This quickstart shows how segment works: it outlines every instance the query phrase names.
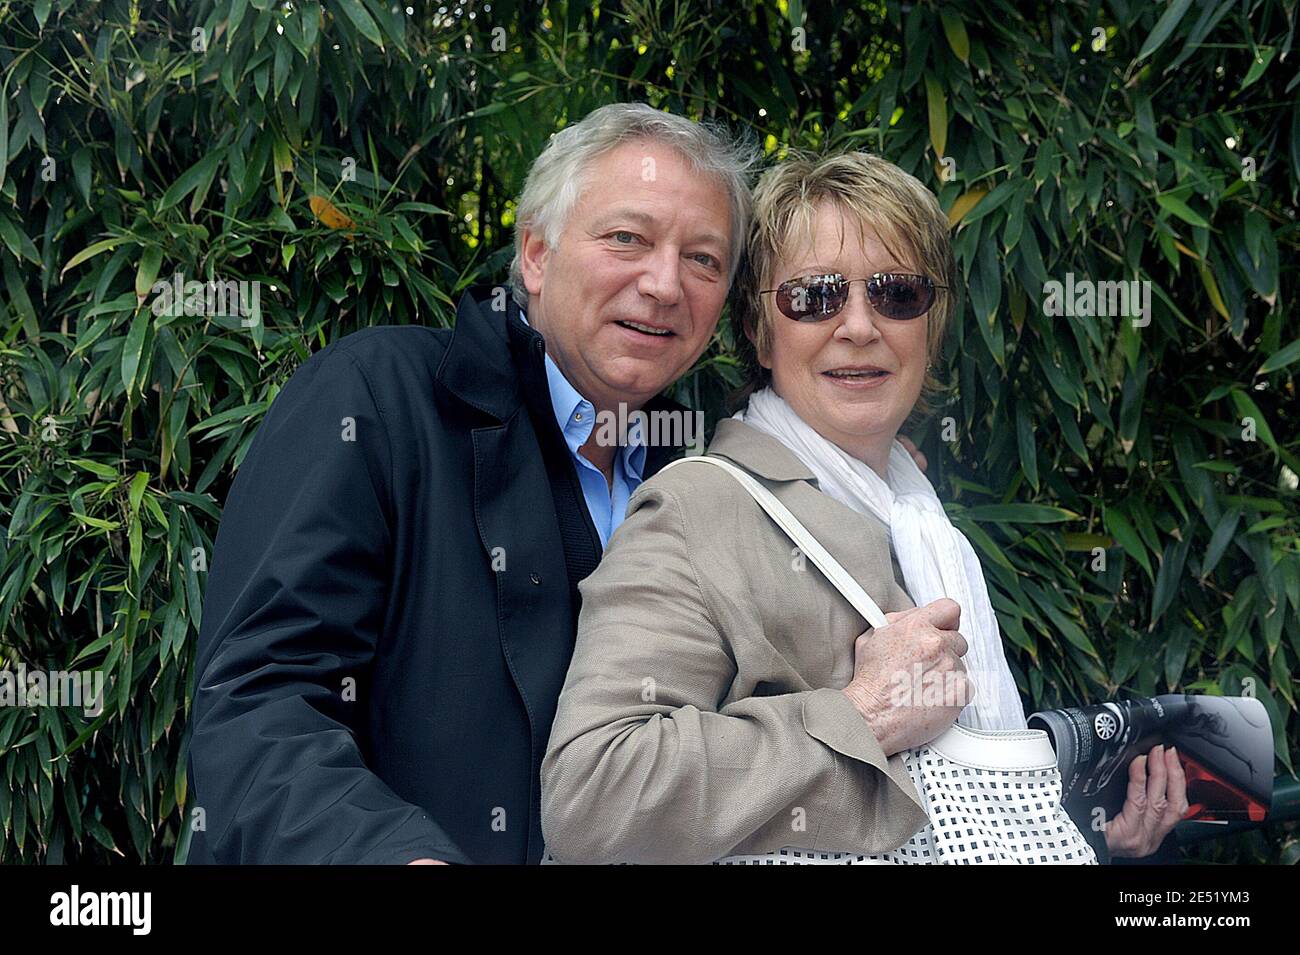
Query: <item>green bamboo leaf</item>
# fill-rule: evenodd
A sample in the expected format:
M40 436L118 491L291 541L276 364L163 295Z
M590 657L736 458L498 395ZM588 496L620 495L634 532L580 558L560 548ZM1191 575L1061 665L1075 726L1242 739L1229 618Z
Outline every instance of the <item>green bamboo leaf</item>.
M125 857L123 852L117 847L110 832L105 825L92 815L84 818L84 825L87 831L102 847L120 856Z
M1016 430L1022 470L1031 486L1036 492L1039 487L1035 430L1028 408L1024 402L1019 402L1016 409Z
M1003 551L983 529L975 522L964 520L958 515L954 515L954 522L968 538L973 546L996 564L1012 571L1015 569Z
M200 630L202 619L202 609L203 603L201 590L196 570L192 561L186 561L184 571L187 604L191 621L196 632Z
M929 122L930 140L937 157L943 157L945 153L948 123L946 97L942 87L934 77L927 72L925 76Z
M1199 275L1212 305L1218 314L1228 321L1233 320L1225 303L1212 270L1206 263L1202 262L1198 269Z
M20 852L24 849L27 832L27 795L22 789L13 794L13 814L12 837Z
M67 818L75 840L80 843L83 831L81 818L84 810L78 801L78 795L75 787L70 780L65 779L61 787L63 792L65 809L67 814ZM59 748L66 748L66 743Z
M169 526L166 516L156 498L157 497L151 495L143 498L143 504L158 525L165 529Z
M1149 556L1140 536L1126 515L1117 507L1109 507L1104 512L1103 523L1124 551L1132 557L1147 571L1148 575L1154 578Z
M1246 421L1253 422L1254 432L1271 450L1278 451L1278 445L1265 416L1251 397L1244 391L1240 389L1234 389L1230 394L1243 428L1247 427Z
M1097 650L1084 630L1072 619L1047 602L1042 600L1036 601L1048 618L1055 630L1066 638L1073 645L1094 658L1098 657Z
M1268 374L1283 368L1300 359L1300 338L1271 355L1260 367L1257 374Z
M137 372L138 372L145 340L152 317L150 310L146 308L139 308L134 318L124 345L121 361L121 381L125 390L128 394L132 392Z
M1180 199L1168 194L1156 195L1156 201L1160 206L1184 221L1195 226L1208 227L1210 223L1188 206Z
M190 428L188 433L192 434L216 427L227 422L247 419L265 410L269 405L270 401L263 401L239 406L219 413L197 423Z
M1151 33L1147 38L1138 54L1137 59L1140 60L1154 53L1168 38L1181 21L1191 5L1191 0L1173 0L1157 22Z
M1017 193L1019 186L1017 182L1007 180L997 185L980 200L963 219L963 224L968 226L995 211L1003 205Z
M465 118L480 118L496 114L502 112L508 108L508 104L503 102L495 102L467 113Z
M1164 658L1164 673L1168 688L1172 691L1177 685L1181 679L1185 669L1189 647L1192 635L1191 629L1185 626L1175 628L1173 635L1166 642Z
M134 236L127 235L111 238L94 243L75 255L66 263L61 271L60 276L64 275L68 270L102 252L110 250L125 242L135 240Z
M1259 533L1286 526L1291 522L1287 517L1279 515L1275 515L1270 517L1264 518L1256 522L1246 529L1246 535Z
M1090 552L1097 548L1107 549L1115 544L1114 540L1106 535L1087 533L1076 533L1066 532L1061 535L1063 548L1068 551L1075 551Z
M35 308L26 290L22 274L14 258L0 254L3 261L4 285L15 310L22 320L28 335L33 338L39 337L40 327Z
M121 476L115 468L89 459L77 458L79 459L70 459L68 463L88 471L105 480L113 480L117 479Z
M163 249L159 246L148 246L143 253L137 271L135 282L135 292L137 299L137 303L142 302L148 297L156 281L163 255Z
M130 566L133 571L138 572L139 570L142 547L142 528L138 513L131 515L128 533Z
M1156 624L1172 602L1181 584L1184 566L1189 547L1189 540L1174 541L1165 549L1155 581L1151 618L1148 627L1149 631L1154 630Z
M206 180L210 181L223 155L222 149L210 152L181 175L166 191L159 202L158 209L162 211L174 206L196 189Z
M293 59L292 49L290 45L283 42L277 45L274 61L273 73L272 90L275 96L279 98L289 74L289 69Z
M964 23L959 13L950 8L944 8L940 14L944 31L950 46L955 54L964 64L968 63L970 55L970 43Z
M109 632L98 638L85 646L81 650L72 660L73 665L93 655L108 646L115 638L115 633Z
M960 511L961 515L971 520L986 522L1042 524L1043 523L1056 523L1080 519L1078 514L1064 508L1046 505L1023 503L980 505Z
M1245 90L1259 79L1277 52L1277 47L1260 47L1257 51L1251 66L1242 83L1241 90Z
M8 100L8 85L9 73L7 69L4 73L4 82L0 84L0 190L2 190L5 182L9 149Z
M0 239L16 259L26 259L36 265L41 265L41 260L33 242L24 232L20 232L11 218L7 215L0 213Z
M1256 509L1268 513L1284 513L1287 509L1285 504L1281 501L1273 498L1263 498L1258 496L1225 494L1219 498L1224 504Z
M360 33L373 44L382 48L382 38L379 28L370 14L358 0L335 0L337 9L341 10L347 18Z
M120 528L120 522L107 520L90 516L79 512L73 511L72 516L79 521L91 527L102 530L111 531Z
M147 487L149 476L147 472L141 471L136 474L132 480L129 490L129 498L130 510L133 512L138 512L142 498Z

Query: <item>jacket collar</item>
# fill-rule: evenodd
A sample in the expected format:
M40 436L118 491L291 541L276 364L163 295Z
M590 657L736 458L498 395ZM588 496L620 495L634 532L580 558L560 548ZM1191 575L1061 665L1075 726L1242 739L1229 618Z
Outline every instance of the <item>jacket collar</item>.
M501 421L506 421L522 404L520 370L544 361L544 340L540 334L520 320L518 307L505 287L470 289L461 297L449 345L436 373L436 379L463 401ZM492 303L503 296L505 304L504 310L493 309Z
M777 439L733 418L725 418L718 422L708 453L725 457L759 477L774 481L811 481L816 486L816 478L797 456Z
M460 299L450 342L436 374L436 380L467 404L503 422L509 419L527 399L535 399L537 388L546 389L544 337L520 318L519 310L508 288L496 286L470 289ZM648 478L683 449L679 446L654 446L648 448L642 477ZM646 403L644 411L686 411L679 403L659 394ZM494 309L491 304L502 297L504 291L505 310Z

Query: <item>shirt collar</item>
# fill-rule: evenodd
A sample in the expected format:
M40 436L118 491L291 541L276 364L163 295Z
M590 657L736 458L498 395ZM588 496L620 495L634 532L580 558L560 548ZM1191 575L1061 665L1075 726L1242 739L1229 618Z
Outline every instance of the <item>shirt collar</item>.
M544 356L549 392L554 415L569 448L574 455L587 440L596 424L594 406L575 389L555 363L548 351ZM627 444L619 449L626 476L639 483L642 479L646 456L645 440L639 428L629 428ZM519 316L525 325L529 324L524 310L520 307Z

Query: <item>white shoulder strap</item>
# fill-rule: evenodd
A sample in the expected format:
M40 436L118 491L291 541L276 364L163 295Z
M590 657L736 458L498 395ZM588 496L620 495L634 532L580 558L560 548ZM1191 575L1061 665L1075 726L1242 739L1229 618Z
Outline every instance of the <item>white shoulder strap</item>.
M689 462L696 461L713 465L732 475L748 492L763 509L862 616L876 629L887 625L885 615L867 593L829 552L821 545L807 528L765 487L744 470L723 459L706 455L697 455L677 459L664 466L660 471Z

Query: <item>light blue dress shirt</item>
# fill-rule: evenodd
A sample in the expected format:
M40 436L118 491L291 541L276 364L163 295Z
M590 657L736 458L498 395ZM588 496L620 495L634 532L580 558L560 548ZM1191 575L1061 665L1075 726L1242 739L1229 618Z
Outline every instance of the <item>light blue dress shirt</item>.
M600 539L602 550L607 547L610 536L624 519L629 498L642 481L646 452L643 436L637 427L629 427L628 440L615 454L612 487L598 468L579 453L579 449L590 437L596 423L595 408L568 381L548 353L544 358L552 408L575 465L587 508ZM528 324L522 308L519 317Z

